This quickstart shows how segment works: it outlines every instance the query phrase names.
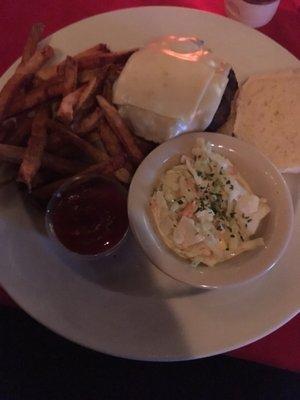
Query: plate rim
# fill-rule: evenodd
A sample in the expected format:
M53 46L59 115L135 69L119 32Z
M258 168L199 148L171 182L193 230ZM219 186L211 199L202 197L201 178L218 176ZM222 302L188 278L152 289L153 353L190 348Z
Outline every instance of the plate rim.
M169 356L164 359L159 358L159 359L148 357L149 358L142 357L140 358L129 354L125 355L115 354L112 352L106 352L105 349L94 348L94 350L99 351L103 353L130 359L149 361L169 361L190 360L214 355L234 350L247 345L273 332L297 315L300 310L298 309L294 309L287 315L276 324L271 327L257 336L248 340L249 341L242 340L235 345L228 346L227 348L223 347L221 351L220 349L213 352L209 352L205 355L194 355L190 357L180 358L173 358ZM165 10L174 9L181 10L183 9L193 13L210 14L217 18L228 19L226 17L206 11L188 7L166 6L142 6L138 7L131 7L105 12L106 13L96 14L72 23L54 32L45 39L47 40L56 34L75 25L91 19L95 19L106 14L120 13L138 9L167 9ZM61 332L47 323L42 321L42 319L32 315L31 311L22 305L22 301L19 301L18 296L14 294L12 290L3 285L3 287L8 294L13 298L20 307L34 319L51 330L60 335L82 346L91 348L90 346L71 337L72 336ZM243 27L254 31L261 36L268 39L291 56L297 61L299 60L286 49L272 39L260 32L246 26L236 21L230 20L232 23L240 25ZM19 58L2 74L0 80L2 85L10 75L16 63L18 62Z

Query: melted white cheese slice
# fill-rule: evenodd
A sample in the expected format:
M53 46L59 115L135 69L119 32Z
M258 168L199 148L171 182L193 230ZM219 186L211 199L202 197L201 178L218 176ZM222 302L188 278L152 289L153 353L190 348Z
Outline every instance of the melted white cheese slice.
M205 130L211 122L219 106L228 82L228 77L230 65L221 61L203 46L203 42L196 37L165 36L151 43L141 50L132 55L126 64L119 78L114 85L113 92L113 102L119 106L119 110L123 117L133 129L136 135L155 142L160 143L184 132Z
M196 114L193 123L196 130L205 130L209 126L212 121L215 114L219 106L226 87L228 82L229 67L226 68L226 73L222 70L220 73L219 71L215 72L213 77L209 84L205 93L200 103Z
M208 51L199 46L196 51L189 52L184 52L184 48L191 51L190 41L180 42L180 49L178 49L178 42L172 40L168 45L168 41L164 38L165 42L160 41L152 43L132 55L126 64L114 88L114 93L113 102L119 105L130 105L154 112L159 115L172 118L180 119L184 121L190 121L196 114L207 89L215 74L215 66L210 57L206 57Z

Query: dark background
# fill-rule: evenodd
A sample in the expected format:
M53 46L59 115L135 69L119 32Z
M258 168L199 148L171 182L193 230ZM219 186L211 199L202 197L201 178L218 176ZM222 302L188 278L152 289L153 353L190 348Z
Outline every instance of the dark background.
M97 353L74 344L51 332L33 320L22 311L0 306L0 400L58 400L131 399L179 400L192 399L239 399L243 400L270 399L279 400L284 399L293 400L300 399L300 375L290 372L223 356L219 356L195 361L170 363L151 363L125 360Z

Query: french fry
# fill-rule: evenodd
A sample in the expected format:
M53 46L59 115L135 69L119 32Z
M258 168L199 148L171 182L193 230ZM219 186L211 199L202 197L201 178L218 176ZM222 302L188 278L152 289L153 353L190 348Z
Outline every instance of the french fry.
M122 155L123 151L122 147L118 139L106 121L102 119L100 127L99 135L106 150L110 156L114 157ZM114 176L121 182L127 184L130 182L133 172L133 168L129 161L126 161L123 167L115 171Z
M108 100L98 94L97 99L98 103L103 111L107 121L120 141L123 145L128 154L132 159L135 164L140 163L143 158L143 154L135 142L134 136L130 131L122 119L115 107L106 101Z
M0 144L0 161L8 162L16 164L18 164L22 162L23 157L25 150L23 147L19 147L5 144Z
M66 182L68 178L63 178L47 184L43 186L37 188L32 191L33 196L38 199L44 201L48 201L51 197L59 188L61 186Z
M3 87L0 93L0 121L4 118L5 112L13 98L17 93L17 92L28 79L47 61L53 56L53 49L49 46L45 46L42 50L37 50L31 58L24 64L20 64L16 71Z
M77 61L71 57L68 56L65 61L62 67L58 69L58 75L61 75L60 74L64 76L64 90L63 94L64 96L72 92L76 89L77 83L77 76L78 68Z
M51 120L47 123L51 130L60 135L60 136L64 141L72 144L80 150L93 162L99 163L108 159L107 154L99 149L97 149L89 143L78 136L61 124L61 123Z
M29 110L51 99L59 96L63 93L64 89L64 83L58 83L50 86L44 85L37 88L32 89L32 90L25 94L21 94L10 106L6 113L7 117L18 114L27 110Z
M51 153L57 153L59 149L63 147L64 146L64 142L61 137L53 132L47 136L46 152L47 151Z
M104 147L99 135L98 131L92 131L85 135L85 140L89 142L92 145L97 148L102 150L103 152L107 154L106 150Z
M8 142L7 141L7 139L12 133L16 128L16 122L15 118L10 118L2 123L0 129L0 143Z
M105 75L103 73L103 75L96 77L92 78L90 82L89 82L84 86L84 90L81 92L79 100L75 107L77 113L87 108L87 107L90 102L90 101L99 89L104 79Z
M26 139L29 135L31 131L32 121L33 119L26 116L19 122L17 127L15 131L6 139L6 144L15 145L15 146L22 145L23 145Z
M84 70L79 73L78 76L78 80L79 84L87 83L88 82L92 79L102 74L102 72L103 68L96 68L94 69Z
M62 64L55 64L57 65L46 66L37 71L34 78L40 81L47 81L52 79L56 79L56 77L58 73L58 67Z
M85 164L81 162L76 161L67 159L53 155L52 154L44 153L42 161L42 166L51 170L58 173L58 174L67 176L68 175L74 174L80 171L84 168Z
M76 60L77 60L83 57L84 56L97 53L98 52L105 53L109 53L111 52L107 45L103 43L98 43L98 44L81 52L80 52L73 56Z
M7 119L2 122L1 127L2 128L6 131L9 132L11 132L16 128L17 124L16 118L12 117Z
M132 175L130 173L125 167L122 167L114 172L114 176L121 182L125 184L129 184L131 180Z
M118 139L106 121L106 120L102 119L100 126L99 135L105 147L108 154L113 157L122 154L123 150L121 145Z
M59 108L57 112L57 117L63 121L67 123L71 123L74 117L74 110L76 106L80 99L81 95L84 91L86 86L82 86L64 97L61 102Z
M79 71L86 69L92 69L107 65L114 63L125 63L128 59L137 49L131 49L131 50L116 52L106 53L102 52L98 52L94 54L89 54L81 57L77 59L78 63L78 67Z
M60 147L59 147L54 151L53 149L52 151L46 147L47 151L48 152L56 156L61 157L66 159L75 160L77 159L78 160L82 159L82 154L76 147L68 145L64 145Z
M36 50L38 44L41 39L44 28L45 27L43 23L35 23L31 28L30 32L23 50L22 59L21 63L23 64L25 63L32 57Z
M112 102L113 94L113 85L116 80L119 76L121 72L122 68L112 63L109 67L108 71L107 76L104 82L103 87L102 93L103 97L105 97L107 101L111 103Z
M19 95L17 99L14 100L6 112L6 116L14 115L19 113L33 108L47 101L63 95L68 89L66 86L65 74L68 73L68 69L61 68L56 76L44 81L39 85L28 92L24 94Z
M83 136L95 129L99 126L103 113L99 107L97 107L94 111L90 113L80 121L74 123L73 128L74 132L80 136Z
M59 67L63 65L64 61L62 61L62 62L56 65L54 65L46 67L41 68L36 74L36 77L42 80L47 80L53 78L57 73ZM82 57L89 55L101 52L102 53L109 53L110 51L106 44L100 43L99 44L81 52L74 55L71 57L77 61Z
M49 169L62 175L69 175L74 174L84 169L84 164L80 162L75 161L66 159L44 152L42 159L42 166ZM4 144L0 144L0 161L9 162L15 164L19 164L22 162L24 154L26 149L23 147L16 146Z
M41 83L26 93L18 96L16 100L14 100L6 112L6 116L14 115L37 106L47 101L57 97L66 93L76 85L77 77L77 66L71 58L64 66L64 68L60 68L57 74L53 77Z
M121 169L125 159L122 155L114 159L110 159L101 163L92 166L88 168L81 171L79 175L90 174L98 174L104 176L113 177L115 172L116 171ZM66 183L68 178L64 178L50 183L43 186L39 187L32 192L33 196L38 199L44 201L48 201L56 190L65 183Z
M8 133L7 130L6 130L2 127L0 130L0 143L3 143L5 140Z
M23 158L19 171L18 180L25 183L30 191L31 189L31 185L34 178L40 167L42 162L42 158L47 138L47 128L46 124L48 117L48 108L42 108L36 115L32 123L31 134Z
M93 173L115 178L126 185L130 182L134 169L132 162L136 166L143 158L145 151L143 142L138 142L128 128L115 107L98 94L102 93L110 102L112 98L112 88L125 63L135 50L111 52L105 44L101 43L64 60L59 64L48 67L42 65L54 55L50 45L38 50L38 45L44 29L43 24L35 24L31 29L23 51L22 60L15 72L0 92L0 123L6 118L5 123L10 123L9 117L15 124L13 129L9 130L0 125L0 162L8 168L10 179L15 176L19 164L18 180L25 183L35 199L48 200L55 190L70 177L79 174ZM59 122L56 118L60 119L71 128Z
M92 173L109 176L113 176L115 171L119 169L123 166L126 161L126 157L122 154L121 155L114 157L100 163L91 166L81 171L81 174L88 174Z

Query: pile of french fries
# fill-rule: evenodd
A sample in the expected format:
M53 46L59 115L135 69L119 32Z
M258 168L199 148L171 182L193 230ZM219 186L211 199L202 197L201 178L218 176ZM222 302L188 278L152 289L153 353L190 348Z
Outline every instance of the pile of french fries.
M0 155L1 167L10 171L11 178L19 182L38 200L45 202L68 178L78 174L93 172L101 175L113 177L125 184L129 183L136 168L143 159L153 149L153 144L140 139L132 133L112 103L112 87L129 57L136 49L120 52L112 52L105 44L101 43L74 56L67 56L65 60L57 65L46 66L54 55L54 51L48 44L41 48L40 43L45 25L37 22L31 29L24 48L22 58L14 73L1 90L0 95Z

